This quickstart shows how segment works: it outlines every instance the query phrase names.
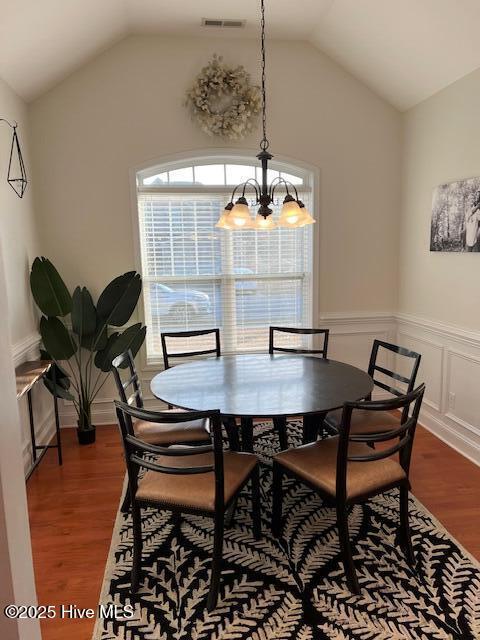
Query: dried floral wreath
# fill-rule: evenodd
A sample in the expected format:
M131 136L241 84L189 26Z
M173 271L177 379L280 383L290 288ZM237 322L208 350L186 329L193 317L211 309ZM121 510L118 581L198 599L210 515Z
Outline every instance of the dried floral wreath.
M232 140L241 140L252 130L255 118L261 111L261 95L260 88L250 83L250 75L241 64L234 68L222 63L222 57L214 54L213 58L201 71L197 77L193 86L187 91L185 105L190 109L192 116L198 123L203 131L211 136L218 136Z

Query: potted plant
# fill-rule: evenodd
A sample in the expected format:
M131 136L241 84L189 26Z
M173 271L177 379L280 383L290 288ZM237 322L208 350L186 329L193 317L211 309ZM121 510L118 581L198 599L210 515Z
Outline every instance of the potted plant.
M46 378L45 383L48 389L59 397L74 403L78 418L77 432L80 445L95 442L95 430L91 414L92 404L108 378L112 361L116 356L129 349L135 356L145 339L146 327L139 323L130 326L121 332L114 329L124 325L128 322L137 304L141 291L142 284L140 275L133 270L116 278L104 289L95 305L87 288L77 286L72 296L55 267L47 258L37 257L33 264L30 277L31 290L35 301L43 315L40 321L40 331L44 348L41 357L53 360L55 365L56 385L54 390L53 375Z

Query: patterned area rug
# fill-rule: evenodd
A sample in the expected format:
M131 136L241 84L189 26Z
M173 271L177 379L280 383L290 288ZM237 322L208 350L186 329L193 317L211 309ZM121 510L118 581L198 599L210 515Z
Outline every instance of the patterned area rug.
M199 517L184 516L180 526L174 524L169 513L150 509L144 511L144 580L136 598L130 596L130 573L132 557L132 536L130 516L118 514L102 590L101 604L132 605L134 612L132 619L98 619L93 640L268 640L358 639L365 640L420 639L471 640L480 638L480 565L463 550L433 516L413 497L410 504L413 543L418 565L415 574L407 565L397 543L398 499L395 491L371 500L366 506L354 506L349 521L361 591L361 596L352 596L347 588L340 560L334 510L326 507L307 487L291 481L285 486L283 539L276 541L270 534L271 494L271 456L278 448L278 441L270 423L256 426L255 448L262 461L263 538L257 542L252 537L249 494L245 493L239 500L234 525L226 531L221 589L217 610L206 612L212 537L211 521ZM299 423L290 423L290 441L300 442Z

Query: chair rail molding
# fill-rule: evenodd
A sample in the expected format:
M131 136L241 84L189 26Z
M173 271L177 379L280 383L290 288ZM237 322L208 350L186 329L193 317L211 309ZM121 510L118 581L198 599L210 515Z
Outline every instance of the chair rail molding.
M28 360L37 358L41 341L41 335L36 331L29 334L19 341L18 341L12 345L12 353L15 367L16 367Z

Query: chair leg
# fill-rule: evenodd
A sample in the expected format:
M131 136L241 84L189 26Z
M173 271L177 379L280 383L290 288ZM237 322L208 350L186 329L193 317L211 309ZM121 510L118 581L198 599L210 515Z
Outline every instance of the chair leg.
M234 499L231 504L228 508L225 515L225 528L229 529L230 528L234 525L235 517L235 512L237 504L237 498L234 498Z
M131 588L132 594L136 593L139 586L141 570L142 550L143 545L142 541L141 518L141 511L138 504L133 504L131 509L132 513L133 535L133 557L131 577Z
M207 608L209 612L216 608L218 597L219 587L221 572L223 545L224 523L224 513L215 512L214 529L214 539L210 586L207 603Z
M337 504L336 508L337 512L337 524L339 532L339 541L343 564L348 586L351 592L357 595L361 592L360 591L353 559L351 546L349 537L348 518L348 512L345 504Z
M287 450L288 448L287 423L287 419L285 415L281 417L277 417L273 419L273 423L279 437L280 446L280 450Z
M253 419L249 417L241 417L242 441L242 451L253 453Z
M253 533L255 539L257 540L261 538L261 507L260 488L259 467L257 465L251 476L252 496L252 511Z
M302 444L307 444L316 441L318 433L317 430L317 421L316 416L312 415L306 415L303 419L303 431Z
M275 537L279 537L281 533L282 503L282 480L283 474L281 465L274 461L273 464L273 473L272 492L273 496L272 515L272 533Z
M400 544L405 553L406 558L408 563L411 567L415 567L415 558L411 541L411 538L409 522L409 503L408 488L405 486L401 486L399 491L400 505Z
M129 485L127 483L127 485L124 497L122 504L120 508L121 513L127 513L130 511L131 505L131 497Z
M172 511L172 518L173 528L175 531L176 536L181 534L182 514L180 511Z
M237 425L235 418L224 418L223 423L228 437L230 449L233 451L240 451L239 427Z

